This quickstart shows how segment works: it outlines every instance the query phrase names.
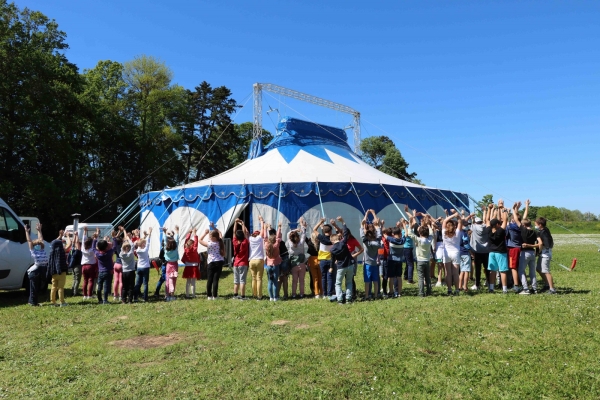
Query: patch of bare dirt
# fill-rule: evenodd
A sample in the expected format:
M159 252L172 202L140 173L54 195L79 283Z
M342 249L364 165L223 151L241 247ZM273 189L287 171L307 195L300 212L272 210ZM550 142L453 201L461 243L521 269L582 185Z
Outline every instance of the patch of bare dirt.
M301 325L297 325L296 328L297 329L308 329L310 326L307 324L299 324Z
M276 320L271 323L272 325L276 325L281 326L285 325L291 321L285 320Z
M121 315L123 316L118 316L114 318L109 322L111 322L115 323L127 320L128 318L128 316L126 315Z
M140 336L132 338L114 341L113 341L108 344L120 348L131 349L143 349L164 347L172 345L177 343L183 340L183 336L176 334L171 334L164 336Z

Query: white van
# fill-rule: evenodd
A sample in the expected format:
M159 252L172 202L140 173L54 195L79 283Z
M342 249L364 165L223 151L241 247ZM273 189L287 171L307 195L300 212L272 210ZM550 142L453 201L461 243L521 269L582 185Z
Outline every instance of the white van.
M12 290L19 289L24 287L28 289L29 285L28 279L26 271L33 263L26 237L24 223L4 201L0 198L0 290ZM28 218L32 223L37 224L38 222L37 218ZM37 239L37 232L35 232L35 225L33 225L32 233Z

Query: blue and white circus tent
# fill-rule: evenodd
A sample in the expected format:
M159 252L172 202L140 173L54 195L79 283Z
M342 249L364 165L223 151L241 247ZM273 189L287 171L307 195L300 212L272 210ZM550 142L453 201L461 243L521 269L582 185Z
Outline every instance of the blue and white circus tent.
M144 194L140 198L142 229L146 230L151 226L156 233L162 226L171 229L177 224L182 232L187 232L193 225L202 233L212 221L223 232L228 232L236 218L242 218L252 231L259 229L259 215L275 226L278 220L282 222L284 234L296 227L300 217L304 217L312 230L322 216L333 218L343 216L352 232L357 235L365 210L374 209L379 217L392 225L403 216L404 206L436 216L442 216L444 208L467 209L470 202L466 194L417 185L388 175L363 162L348 145L345 130L286 117L279 122L274 139L263 148L260 142L254 143L248 160L234 168L211 178L181 186ZM150 249L153 256L157 255L160 248L160 236L156 234L151 237Z

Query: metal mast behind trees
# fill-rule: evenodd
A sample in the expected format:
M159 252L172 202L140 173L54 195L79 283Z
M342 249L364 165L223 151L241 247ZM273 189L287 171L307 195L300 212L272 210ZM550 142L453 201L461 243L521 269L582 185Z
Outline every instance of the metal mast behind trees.
M281 95L331 109L353 115L354 152L360 156L360 143L361 139L360 132L360 112L357 111L347 106L334 102L314 96L269 83L256 83L253 85L254 91L254 107L253 130L253 138L256 139L262 136L262 90Z

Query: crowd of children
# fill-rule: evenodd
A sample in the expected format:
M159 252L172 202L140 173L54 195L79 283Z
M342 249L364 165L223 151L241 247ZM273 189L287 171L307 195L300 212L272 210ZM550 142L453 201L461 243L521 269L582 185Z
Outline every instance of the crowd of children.
M402 218L391 227L378 218L374 210L367 210L361 224L359 241L353 236L341 216L328 222L323 217L308 236L308 224L301 218L296 229L289 230L285 242L282 238L282 223L277 223L277 229L259 217L260 229L250 233L242 220L236 218L233 229L233 257L232 261L234 298L245 301L248 270L251 276L252 298L263 299L263 274L267 274L267 292L270 301L280 301L283 288L283 299L305 298L305 273L309 272L311 296L345 304L357 299L356 275L359 255L363 262L364 300L379 298L399 298L402 294L403 280L414 285L415 260L419 296L432 295L432 279L437 279L436 286L441 286L444 278L448 296L457 296L460 292L479 291L483 268L487 291L493 294L496 285L501 285L503 293L531 294L547 290L551 295L556 293L550 271L553 240L544 218L536 218L535 225L527 218L530 202L526 201L524 213L520 215L521 202L508 209L501 200L498 205L491 204L482 211L482 218L450 210L443 219L404 208L407 219ZM219 281L225 262L225 246L222 233L212 225L199 238L194 227L186 234L183 244L183 255L179 254L179 226L170 231L165 227L160 258L150 260L148 252L148 241L153 232L151 228L141 236L139 231L127 232L122 226L110 236L100 237L99 228L90 238L86 228L80 241L76 231L70 238L61 233L51 242L49 255L45 250L40 225L36 226L39 239L32 241L27 227L27 238L34 264L28 271L30 283L29 305L38 306L38 290L44 276L51 284L50 301L52 305L65 306L64 289L68 269L73 271L72 295L78 295L81 280L83 300L90 300L95 287L98 303L107 304L112 288L113 302L129 303L148 300L149 273L153 265L160 273L154 296L158 299L163 282L166 302L176 300L176 288L180 261L184 264L183 277L186 281L185 298L194 298L203 260L198 245L206 247L207 277L206 295L208 300L218 299ZM542 277L543 287L538 287L537 272ZM288 285L290 274L292 278L291 294ZM475 284L468 288L469 279L474 279Z

